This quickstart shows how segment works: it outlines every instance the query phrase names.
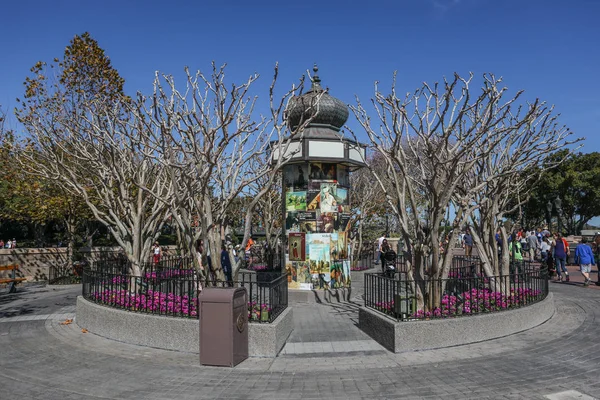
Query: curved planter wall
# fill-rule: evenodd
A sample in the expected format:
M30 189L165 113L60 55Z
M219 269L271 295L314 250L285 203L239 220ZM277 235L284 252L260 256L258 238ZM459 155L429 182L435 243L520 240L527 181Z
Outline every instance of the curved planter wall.
M377 311L364 307L359 310L359 327L375 340L388 349L396 353L431 349L462 345L498 338L530 329L543 323L552 317L555 311L552 292L545 299L532 305L513 310L494 313L463 317L424 321L414 321L398 322Z
M90 332L106 338L136 345L194 353L199 353L200 344L199 323L198 319L178 318L152 315L125 311L104 306L85 300L81 295L77 297L76 323ZM249 342L249 356L260 357L276 357L283 347L293 328L292 310L289 306L273 323L258 324L250 323L248 332Z

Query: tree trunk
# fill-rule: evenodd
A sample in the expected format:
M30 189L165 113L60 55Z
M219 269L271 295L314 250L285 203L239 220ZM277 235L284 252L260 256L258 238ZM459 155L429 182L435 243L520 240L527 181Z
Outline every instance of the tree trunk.
M68 236L67 238L68 242L67 251L67 258L66 260L67 266L72 266L74 261L73 256L74 256L75 242L75 238L77 226L75 219L73 215L68 215L65 221L66 228Z

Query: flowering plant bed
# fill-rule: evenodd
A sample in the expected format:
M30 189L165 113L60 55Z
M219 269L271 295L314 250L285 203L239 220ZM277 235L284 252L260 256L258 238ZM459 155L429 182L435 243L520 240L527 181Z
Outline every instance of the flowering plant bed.
M201 275L197 274L191 262L176 261L166 265L158 264L150 264L142 268L141 276L126 274L127 266L120 263L104 261L96 263L84 270L83 289L83 297L95 303L129 311L173 317L199 318L199 293L203 288L244 288L253 304L248 304L248 314L253 322L273 322L287 307L287 297L280 294L287 292L287 277L279 271L270 271L263 265L257 264L258 272L239 271L235 281L221 281L212 276L205 281Z
M110 290L108 289L101 292L96 292L92 294L92 300L98 303L132 311L194 318L198 318L198 298L194 296L169 294L158 291L149 290L145 293L137 294L122 289L118 290ZM268 322L272 308L267 304L261 304L256 301L248 301L248 320L255 321ZM113 283L120 283L126 279L120 276L119 278L113 278Z
M92 293L92 299L99 303L109 305L134 311L161 314L169 314L193 317L197 318L198 314L198 298L185 295L180 296L149 290L145 293L139 294L130 292L126 290L103 290L105 291Z
M487 288L481 289L475 288L457 295L452 295L446 294L442 297L441 306L428 311L420 310L414 312L410 312L402 319L422 319L455 317L469 315L474 315L482 313L489 313L511 309L519 308L527 304L535 302L543 299L545 294L540 290L520 287L522 288L512 288L509 293L494 292ZM385 313L395 317L399 317L398 307L393 300L388 302L377 302L374 308ZM406 299L402 301L414 301L414 299Z
M256 321L261 320L259 321L265 322L269 320L269 314L271 311L271 307L266 304L260 304L255 301L248 301L248 319Z

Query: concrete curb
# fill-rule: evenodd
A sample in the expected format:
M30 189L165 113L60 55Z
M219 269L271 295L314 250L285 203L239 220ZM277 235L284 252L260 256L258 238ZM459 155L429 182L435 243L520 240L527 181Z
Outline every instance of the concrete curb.
M555 314L555 307L552 292L543 301L525 307L514 310L473 316L424 321L410 321L398 322L383 313L364 307L359 308L359 327L372 338L389 350L396 353L442 348L479 342L506 336L530 329L543 323L550 319Z
M277 356L284 346L293 329L293 312L292 308L288 306L283 313L279 315L273 323L250 323L248 335L249 337L249 355L253 357L268 357L273 358Z
M199 353L200 335L199 320L193 319L159 316L125 311L96 304L78 296L76 311L76 321L79 326L86 329L90 332L109 339L131 344L156 348L193 353ZM248 335L249 339L249 357L276 357L284 346L293 329L293 310L289 307L272 323L249 323Z

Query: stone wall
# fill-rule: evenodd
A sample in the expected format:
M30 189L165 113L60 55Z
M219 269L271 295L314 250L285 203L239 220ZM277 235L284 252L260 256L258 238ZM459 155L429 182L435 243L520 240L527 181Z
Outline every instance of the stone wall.
M455 346L484 341L509 335L530 329L543 323L554 315L555 309L552 292L545 299L537 303L517 309L470 316L422 321L397 321L384 314L369 308L361 307L359 311L359 328L387 349L396 353L434 349Z
M130 312L96 304L78 296L77 300L76 321L77 325L97 335L110 339L132 344L177 351L196 353L200 353L200 324L198 319L168 317L141 313ZM293 329L293 309L289 307L271 323L248 323L249 357L276 357L284 346Z
M50 268L64 266L67 262L67 247L59 248L30 248L0 249L0 265L19 264L18 276L25 277L29 281L44 281L48 280ZM95 261L109 254L115 254L122 250L118 247L95 247L91 248L82 248L77 251L89 262ZM174 246L163 246L164 254L174 253ZM9 273L8 271L0 271L0 277L3 277Z

